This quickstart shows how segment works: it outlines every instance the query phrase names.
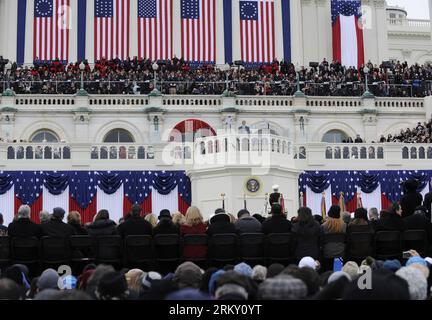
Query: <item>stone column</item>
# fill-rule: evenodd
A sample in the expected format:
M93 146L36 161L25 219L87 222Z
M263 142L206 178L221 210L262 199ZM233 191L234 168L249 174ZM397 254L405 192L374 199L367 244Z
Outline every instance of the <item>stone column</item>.
M304 63L303 44L303 40L302 42L303 37L302 16L302 9L301 0L291 0L290 3L291 17L290 22L291 20L291 47L292 63L301 65Z
M74 141L80 143L85 143L89 142L89 133L90 119L90 115L91 111L89 109L82 107L82 108L75 109L73 118L75 127L75 137Z

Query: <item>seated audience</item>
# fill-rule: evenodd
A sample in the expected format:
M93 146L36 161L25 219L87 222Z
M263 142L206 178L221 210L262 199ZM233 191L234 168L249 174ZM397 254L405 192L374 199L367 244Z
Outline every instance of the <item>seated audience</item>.
M320 235L320 227L319 223L315 221L314 217L312 216L312 212L308 207L303 207L298 210L298 214L297 218L292 227L292 231L294 235L294 255L297 260L299 260L305 256L309 256L315 259L318 259L320 255L319 243Z
M328 215L324 222L320 227L324 239L327 234L346 234L346 224L341 218L341 208L337 205L332 205L327 214ZM344 254L345 246L345 242L328 242L323 244L323 254L325 262L323 268L327 270L330 266L333 257L342 257ZM331 260L325 260L329 258Z
M145 215L145 220L149 222L152 226L153 228L157 225L158 221L158 219L156 215L152 213Z
M215 210L215 214L210 218L207 233L210 237L216 234L235 234L236 230L235 226L231 221L231 220L230 216L226 213L224 209L219 208Z
M81 220L81 216L79 212L77 211L72 211L68 214L67 219L67 223L75 229L76 235L88 235L88 234L87 230L83 227Z
M116 224L113 220L110 220L108 210L102 209L96 214L94 218L93 223L89 224L87 227L88 234L91 236L102 236L117 235L117 231Z
M51 219L51 214L48 212L44 210L43 210L39 212L39 216L40 224L43 224L47 222Z
M375 226L375 232L382 231L403 231L405 228L404 223L402 219L402 210L400 204L394 203L388 211L381 211L380 218L377 222Z
M291 233L291 223L282 212L282 207L278 204L273 204L271 208L271 217L265 220L262 224L262 231L264 234L279 233Z
M147 221L143 218L141 216L142 207L138 204L134 204L131 210L130 217L121 224L117 226L117 230L119 235L124 238L130 235L152 235L152 225Z
M368 214L367 210L363 208L357 208L355 211L353 221L348 225L347 229L347 233L360 232L374 232L374 231L373 227L369 224L367 216Z
M177 211L173 213L172 214L172 222L180 228L184 223L185 221L185 217L181 212Z
M40 226L30 220L31 208L27 205L21 205L18 210L17 216L17 220L16 220L9 224L8 229L8 234L10 238L19 237L35 237L39 238L42 234L42 230Z
M187 209L185 217L185 223L180 227L180 231L182 236L189 235L206 234L207 226L204 224L202 215L199 209L194 206L192 206ZM207 246L194 245L192 246L184 245L183 250L183 255L186 257L205 257L207 250Z
M63 222L63 217L64 219L65 212L63 208L58 207L53 209L53 212L50 220L47 222L41 225L42 231L43 236L55 237L60 238L66 238L76 234L75 228L70 225Z
M422 206L417 206L419 207L416 207L413 215L403 218L404 228L406 230L423 230L425 231L427 235L428 243L432 243L432 224L430 220L431 219L426 218L426 212L427 212L426 208Z
M156 227L154 227L153 231L153 235L164 234L178 234L180 233L180 229L178 225L174 224L172 220L172 217L169 210L167 209L162 209L160 213L159 218L159 222Z
M262 228L261 224L258 220L253 217L251 217L249 211L245 209L243 209L239 211L237 215L238 219L234 224L238 233L240 234L245 233L260 233Z

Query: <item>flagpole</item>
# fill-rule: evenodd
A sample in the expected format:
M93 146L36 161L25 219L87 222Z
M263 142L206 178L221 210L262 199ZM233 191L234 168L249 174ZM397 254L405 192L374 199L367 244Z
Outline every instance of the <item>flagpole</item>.
M225 193L221 193L222 201L222 209L225 209Z
M244 209L247 210L247 203L246 198L246 194L244 194Z
M268 205L268 195L270 194L266 193L265 194L265 199L264 214L267 215Z

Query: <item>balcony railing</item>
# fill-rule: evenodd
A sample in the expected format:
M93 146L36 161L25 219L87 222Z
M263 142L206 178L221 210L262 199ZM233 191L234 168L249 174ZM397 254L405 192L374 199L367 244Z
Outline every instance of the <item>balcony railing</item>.
M90 153L90 158L93 160L154 160L154 153L153 146L149 145L123 144L106 144L92 145Z
M84 88L91 95L95 95L90 104L97 105L101 104L114 105L121 105L126 103L121 99L116 100L114 96L130 97L130 104L148 105L146 97L153 89L153 83L148 81L144 82L122 81L111 81L106 79L98 81L84 81ZM9 82L0 80L0 93L6 90L9 84L16 94L26 96L35 96L42 95L43 100L35 100L35 104L48 99L58 104L68 104L67 101L54 100L55 96L61 94L70 96L76 93L80 87L80 82L76 80L65 81L52 79L43 81L13 80ZM228 85L229 91L239 96L275 96L280 97L293 96L297 89L296 82L290 79L278 81L245 81L229 80ZM220 96L226 88L226 82L158 81L157 87L163 95L170 96ZM337 81L316 82L309 80L302 80L299 87L307 96L329 96L333 97L344 96L361 97L366 90L365 83L358 81L347 82ZM423 97L431 94L432 88L432 82L428 80L422 80L417 82L407 81L402 84L394 83L391 78L388 83L383 81L375 82L369 81L369 90L378 97Z
M7 159L10 160L71 160L71 150L69 146L65 144L28 143L22 144L17 144L6 146L5 147L7 151Z
M101 144L81 143L77 144L57 143L0 143L0 166L10 168L34 168L34 161L38 161L38 167L43 166L55 170L59 169L66 170L72 165L78 165L82 167L102 167L112 169L118 168L127 169L144 163L146 168L157 167L183 170L187 169L231 165L271 167L272 166L290 168L294 170L337 170L341 168L374 170L403 168L418 169L429 169L432 158L432 144L374 143L349 144L313 143L295 144L290 138L267 134L258 135L252 134L222 134L218 136L200 138L194 142L173 142L151 145L143 144L107 143Z
M388 19L388 24L392 26L404 26L408 27L425 28L430 28L431 26L431 22L430 20L418 19L405 19L395 18L392 18Z

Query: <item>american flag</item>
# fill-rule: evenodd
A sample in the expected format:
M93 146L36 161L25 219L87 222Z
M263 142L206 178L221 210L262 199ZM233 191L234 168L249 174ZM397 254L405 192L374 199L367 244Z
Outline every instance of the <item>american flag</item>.
M365 60L364 55L364 47L363 32L360 20L362 16L361 7L361 0L332 0L331 3L332 27L333 39L333 59L338 61L348 67L361 67Z
M118 58L121 59L125 59L129 57L130 40L129 36L130 30L130 0L95 0L95 8L94 12L95 16L94 23L94 40L95 60L99 60L103 58L108 59Z
M182 52L182 56L186 61L214 62L216 58L216 15L215 0L182 0L181 5Z
M172 37L172 30L173 0L138 0L138 52L139 58L142 58L154 60L166 60L172 58L173 54Z
M90 205L94 198L97 192L97 183L94 171L76 171L70 173L69 190L71 199L74 199L81 209L86 209Z
M15 193L17 198L20 199L23 204L33 204L38 197L42 194L43 188L43 172L39 171L20 171L15 174Z
M70 13L69 8L70 0L34 0L34 7L33 44L33 54L34 60L49 61L57 59L64 61L68 61L69 43L69 35Z
M275 45L274 0L249 0L247 1L240 1L240 33L241 59L245 62L271 62L275 57Z

